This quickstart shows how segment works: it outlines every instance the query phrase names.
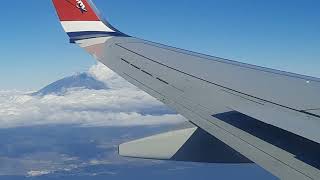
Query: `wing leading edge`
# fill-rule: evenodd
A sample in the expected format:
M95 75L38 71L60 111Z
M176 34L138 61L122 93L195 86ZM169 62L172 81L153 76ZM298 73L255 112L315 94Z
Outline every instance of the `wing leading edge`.
M320 89L320 79L269 69L196 53L138 39L124 34L114 28L100 17L92 3L87 0L53 0L63 27L70 37L71 41L78 44L104 64L133 84L166 104L190 120L198 127L230 147L279 177L285 179L317 179L320 175L319 171L320 165L320 158L315 151L319 150L320 137L319 133L320 123L319 109L320 105L320 97L318 93ZM148 143L153 143L162 136L154 137L125 144L120 147L120 153L129 156L148 158L157 158L159 154L165 154L165 152L160 152L151 157L152 149L138 152L141 147L149 147ZM180 132L170 133L170 137L179 137ZM314 150L302 149L301 144ZM165 159L173 159L167 153ZM173 152L177 152L180 148L173 148ZM182 145L186 138L178 142ZM184 156L183 160L189 160Z

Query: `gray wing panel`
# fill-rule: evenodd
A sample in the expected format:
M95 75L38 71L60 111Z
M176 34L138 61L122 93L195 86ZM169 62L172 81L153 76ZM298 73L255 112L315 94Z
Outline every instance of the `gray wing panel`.
M317 169L298 160L291 154L243 131L209 115L204 110L200 110L198 105L194 105L188 102L189 106L185 104L185 101L181 100L181 102L176 102L152 89L139 81L128 75L124 75L124 78L141 89L160 100L193 122L198 126L217 138L229 146L278 177L282 179L317 179L320 175ZM211 122L214 118L215 122Z
M302 110L320 108L320 96L318 96L320 88L320 79L274 70L222 59L203 55L157 44L148 42L133 42L124 44L118 43L119 46L133 51L157 62L164 64L188 74L216 85L258 98L276 104L298 110Z
M196 57L188 58L184 53L182 58L180 52L176 52L165 48L161 48L133 38L111 38L104 44L86 47L96 58L130 82L171 107L197 125L226 144L277 176L286 179L315 179L320 176L318 169L311 166L298 159L292 154L261 139L239 128L225 122L213 116L214 115L232 111L237 111L260 120L261 121L295 133L312 140L316 142L320 142L318 130L320 127L318 117L300 111L294 108L307 108L309 103L313 106L317 106L317 97L310 102L304 101L300 104L292 104L287 101L288 95L285 99L281 98L276 102L284 101L284 104L278 104L270 100L266 100L268 94L263 90L259 91L260 89L242 79L244 85L249 87L239 90L238 86L241 79L237 79L237 76L248 76L247 72L242 68L254 68L242 66L233 67L233 62L225 63L223 67L217 69L222 62L209 60L205 57ZM283 82L285 79L281 76L289 77L287 85L300 78L304 80L306 77L302 77L291 74L286 74L282 75L277 72L268 72L261 68L261 73L266 75L270 73L272 78L268 77L271 84L274 75L280 76ZM309 95L315 94L313 91L319 87L313 85L310 89L302 87L299 91L303 91ZM274 90L273 98L277 96L283 95L284 86L280 86L281 91ZM211 72L218 72L222 71L225 73L212 75ZM208 78L213 78L217 81L213 82L213 80ZM316 78L311 81L316 83ZM254 95L249 94L254 90ZM254 69L255 73L260 70ZM297 100L290 100L291 103Z
M302 84L302 79L307 77L283 73L269 70L253 69L253 67L246 67L232 64L215 60L209 60L206 58L174 51L175 49L169 49L162 48L143 42L128 43L119 41L121 42L114 42L113 49L106 54L117 54L130 63L139 68L152 74L158 80L174 88L178 94L187 98L211 110L213 115L217 108L226 107L241 112L267 123L289 131L314 141L320 143L320 137L318 129L320 129L320 118L316 114L295 108L307 109L309 107L316 107L320 101L317 94L320 90L319 84L316 79L311 78L307 86ZM304 94L304 96L297 96L297 94ZM162 86L158 88L164 90Z

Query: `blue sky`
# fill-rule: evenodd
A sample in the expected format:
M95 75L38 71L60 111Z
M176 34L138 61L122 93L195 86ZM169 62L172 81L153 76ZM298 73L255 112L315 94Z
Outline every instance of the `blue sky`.
M289 71L313 76L320 77L320 25L319 21L320 15L320 1L316 0L245 0L241 1L235 0L210 0L205 1L187 0L181 1L163 0L159 1L141 0L137 1L127 0L94 0L97 6L107 19L116 27L127 34L149 40L211 55L218 56L248 63ZM1 58L0 63L0 89L36 90L58 79L77 72L85 71L96 62L92 58L77 46L70 44L58 21L50 0L30 0L25 3L18 3L10 1L1 2L2 9L0 13L2 20L0 39L1 40L0 49Z

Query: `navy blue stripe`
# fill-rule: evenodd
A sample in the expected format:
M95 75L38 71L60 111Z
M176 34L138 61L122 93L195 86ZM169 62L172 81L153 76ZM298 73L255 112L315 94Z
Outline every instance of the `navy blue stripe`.
M120 32L114 32L96 31L84 31L80 32L71 32L67 33L70 38L70 42L73 43L75 43L75 41L80 40L93 38L102 37L116 36L117 37L129 37L129 36Z
M67 33L70 38L78 37L83 36L88 36L99 35L114 36L127 36L123 34L118 32L112 32L96 31L83 31L81 32L71 32Z

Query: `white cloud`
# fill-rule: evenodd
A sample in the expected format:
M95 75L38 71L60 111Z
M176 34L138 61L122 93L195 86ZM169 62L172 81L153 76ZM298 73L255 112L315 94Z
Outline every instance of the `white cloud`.
M46 175L51 173L51 172L46 170L42 171L41 171L33 170L35 171L30 171L26 174L28 174L28 177L34 177Z
M106 83L110 89L97 91L93 90L80 89L76 90L71 90L63 96L49 95L42 97L34 97L27 95L23 92L16 92L0 91L0 128L6 128L22 126L44 125L51 124L75 124L85 126L132 126L178 123L186 120L182 116L172 113L162 104L150 96L134 87L100 63L90 68L89 72L92 76Z
M101 63L99 61L97 64L93 66L89 69L88 73L98 80L103 82L109 87L113 89L117 89L126 88L136 89L136 88L121 77L115 73L110 69Z

